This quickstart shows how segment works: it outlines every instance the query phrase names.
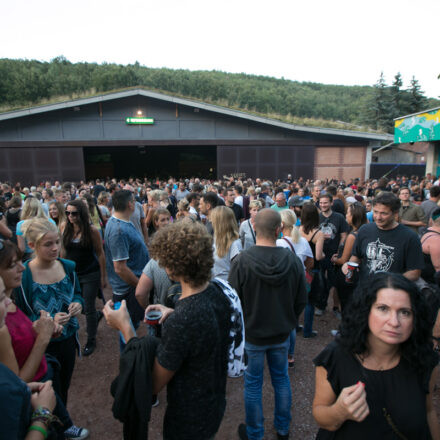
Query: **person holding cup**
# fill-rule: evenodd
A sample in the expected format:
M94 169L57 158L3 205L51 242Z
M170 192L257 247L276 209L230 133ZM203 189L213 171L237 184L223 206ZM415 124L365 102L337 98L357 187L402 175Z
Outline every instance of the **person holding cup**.
M181 295L174 310L158 304L148 306L146 310L147 322L150 311L159 311L163 314L159 321L162 326L162 336L154 360L152 394L158 394L167 384L167 407L164 420L163 438L167 440L197 439L204 440L214 438L223 417L225 409L226 380L228 368L228 354L232 307L229 300L210 279L214 260L212 249L212 237L201 223L185 219L159 229L154 236L150 248L150 253L160 266L164 268L171 279L181 284ZM108 325L121 331L129 350L135 334L130 322L124 300L117 311L110 300L103 309Z
M352 251L359 228L363 225L367 223L365 208L361 203L357 202L348 206L346 216L347 222L351 229L351 230L344 242L339 248L339 252L331 257L331 261L336 267L336 285L341 307L341 313L344 313L344 311L350 298L357 280L357 269L358 263L352 262L348 263L348 267L347 274L343 274L341 270L342 265L348 261L352 253Z
M424 266L424 260L420 240L417 234L406 226L397 222L400 205L400 200L391 192L382 191L373 201L373 214L374 222L362 226L358 231L349 262L354 262L360 264L360 280L365 281L373 274L379 272L387 272L400 273L412 281L417 281ZM348 266L345 262L342 267L342 272L346 275L348 271Z

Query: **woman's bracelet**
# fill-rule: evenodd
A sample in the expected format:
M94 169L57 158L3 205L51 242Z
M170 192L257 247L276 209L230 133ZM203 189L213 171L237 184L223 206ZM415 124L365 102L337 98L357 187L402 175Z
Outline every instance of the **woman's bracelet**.
M51 422L56 422L61 423L58 417L55 415L48 409L44 407L39 406L33 413L31 417L31 421L32 423L38 421L44 423L47 427Z
M28 428L28 432L32 431L36 431L40 432L43 436L44 439L46 439L48 435L48 433L45 428L38 426L32 425Z

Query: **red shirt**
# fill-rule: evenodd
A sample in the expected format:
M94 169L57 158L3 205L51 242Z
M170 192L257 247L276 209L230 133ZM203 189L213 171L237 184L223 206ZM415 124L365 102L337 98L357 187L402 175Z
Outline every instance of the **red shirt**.
M31 352L37 337L37 336L33 329L31 320L17 307L15 312L8 312L5 318L5 322L11 338L12 345L19 368L21 369L25 363ZM43 356L39 367L32 381L32 382L39 381L47 372L47 364L45 356Z

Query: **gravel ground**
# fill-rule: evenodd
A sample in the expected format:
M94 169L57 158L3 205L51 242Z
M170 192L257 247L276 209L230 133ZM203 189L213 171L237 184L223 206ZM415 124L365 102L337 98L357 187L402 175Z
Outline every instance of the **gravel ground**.
M112 400L109 389L111 383L118 371L119 348L117 332L109 328L103 319L98 330L98 347L93 355L77 360L69 395L68 407L75 424L88 428L91 432L90 439L122 440L122 425L113 418L111 410ZM304 339L300 333L297 337L295 360L295 367L289 370L293 394L291 438L308 440L315 437L318 428L311 413L314 385L314 372L312 360L332 339L329 331L337 327L338 321L332 312L327 312L323 317L315 317L314 329L318 331L318 337L311 339ZM225 414L216 439L221 440L238 439L237 426L244 421L243 378L228 379L227 390L227 405ZM276 439L276 433L273 427L274 396L269 374L266 367L263 388L263 400L265 419L265 440ZM159 397L160 405L152 410L149 433L149 440L162 440L162 422L166 404L166 394L163 390ZM85 344L85 318L80 316L80 341ZM435 403L438 415L440 416L440 388L435 391ZM141 326L140 335L145 334L145 326ZM109 290L105 297L110 298Z

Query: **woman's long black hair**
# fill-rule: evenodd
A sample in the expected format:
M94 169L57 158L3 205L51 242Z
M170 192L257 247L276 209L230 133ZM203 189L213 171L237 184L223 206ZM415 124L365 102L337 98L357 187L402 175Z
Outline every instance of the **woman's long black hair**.
M432 336L432 329L429 319L429 310L428 305L423 295L415 284L400 274L380 272L369 277L368 282L357 288L344 314L340 328L340 343L349 351L354 354L364 354L369 352L368 342L369 328L368 321L371 308L376 300L378 290L385 288L391 288L405 291L409 294L413 316L413 330L409 338L400 345L401 357L407 360L412 368L419 374L423 374L431 370L438 360L438 355L433 351Z
M313 202L305 202L302 208L301 215L301 223L304 233L307 234L313 230L319 227L319 214L318 210Z
M75 207L79 214L79 225L81 233L80 243L84 247L90 247L92 244L92 236L91 229L89 212L87 207L85 203L82 199L76 199L67 203L66 208L69 206ZM66 250L73 239L74 235L74 228L72 224L68 218L66 224L63 234L63 245Z

